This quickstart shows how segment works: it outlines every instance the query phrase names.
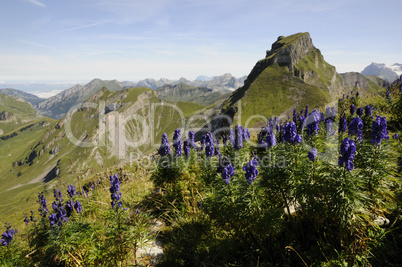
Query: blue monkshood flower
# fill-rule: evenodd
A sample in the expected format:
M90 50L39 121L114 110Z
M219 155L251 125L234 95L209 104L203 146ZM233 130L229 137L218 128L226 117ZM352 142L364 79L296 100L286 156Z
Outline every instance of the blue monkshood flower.
M3 246L7 246L12 243L13 238L18 231L11 228L10 224L8 223L5 224L6 230L1 236L0 243Z
M139 209L137 208L135 211L137 214L138 215L142 214L141 213Z
M339 133L346 132L347 127L347 123L346 116L344 113L340 118L339 122L339 126L338 131Z
M183 143L183 149L184 153L187 158L190 156L190 152L191 146L190 148L189 140L187 139L185 139Z
M397 133L396 133L392 136L394 139L398 139L399 138L399 134Z
M227 136L226 135L222 135L222 142L224 146L226 146L227 140Z
M304 117L307 118L308 117L310 113L309 112L309 107L307 104L306 107L304 114Z
M228 186L230 182L230 179L234 176L235 172L233 167L230 162L229 164L224 167L221 174L222 177L225 181Z
M368 104L365 108L365 116L371 116L372 114L372 107L369 105Z
M41 216L44 217L46 217L49 211L47 207L47 201L43 194L43 192L41 192L38 194L38 198L37 202L38 202L40 206L38 210L39 211Z
M298 109L294 108L293 113L293 119L292 119L296 124L297 122L297 110Z
M70 217L71 215L74 211L73 201L71 199L69 202L68 200L65 206L65 209L67 213L67 217Z
M233 129L231 128L230 127L228 139L230 143L234 146L235 144L235 134Z
M82 211L82 205L80 201L75 201L74 203L74 207L77 213L83 212ZM121 203L120 201L119 203Z
M283 139L283 141L287 142L291 144L301 143L301 138L299 134L297 134L296 127L295 123L292 121L287 123L286 124L284 128Z
M356 114L359 116L362 116L363 114L363 109L364 108L360 107L356 110Z
M266 141L267 148L270 148L276 146L277 142L276 138L274 134L269 134L268 136L267 134Z
M195 144L195 138L194 131L189 131L188 134L188 141L191 148L195 149L196 145Z
M221 157L222 156L219 149L220 144L219 146L219 141L216 139L214 139L215 147L214 146L215 150L215 154L217 157Z
M60 199L53 202L52 206L55 212L49 215L50 226L62 226L63 224L63 222L67 222L68 220L67 212L63 206L62 203L62 202Z
M313 147L311 150L311 151L308 152L308 158L312 161L314 162L316 159L317 153L317 149Z
M30 221L32 222L36 222L37 220L34 215L35 211L30 211L31 215L30 216Z
M356 97L359 97L360 95L359 91L356 92Z
M71 199L72 198L75 196L76 192L76 188L72 185L71 184L68 186L67 193Z
M122 203L120 200L121 200L121 192L119 192L120 190L120 184L117 173L113 176L110 176L111 184L110 190L112 203L111 201L112 208L115 208L116 203L118 203L118 206L121 207Z
M320 112L320 121L323 122L325 121L325 116L323 112Z
M299 115L298 121L299 121L298 125L297 126L297 130L301 133L305 127L306 123L306 117L302 116L304 115Z
M341 156L339 157L338 164L341 166L346 165L344 166L348 171L352 171L354 167L353 161L355 157L356 150L356 146L354 141L353 139L345 138L341 146Z
M54 196L56 199L57 200L62 200L62 195L61 191L57 188L58 189L54 189Z
M203 136L202 134L201 141L201 150L204 150L206 143L206 138L207 138L205 134Z
M355 106L356 105L352 104L350 106L350 114L353 116L355 112Z
M24 216L24 220L23 220L27 226L30 221L28 217L27 213L23 213L25 214L22 216Z
M387 100L392 101L392 97L391 97L389 89L387 89L386 94L386 96Z
M170 146L166 133L163 133L161 141L161 143L160 147L158 151L160 156L165 156L170 155Z
M327 133L331 133L332 129L332 120L331 119L327 119L326 124L326 131Z
M319 128L320 117L320 113L316 110L313 110L311 114L308 116L306 121L307 127L307 135L314 135L318 134Z
M244 128L243 132L243 136L241 137L243 137L243 141L246 141L250 140L250 133L248 129L249 128Z
M363 123L360 117L354 117L349 125L349 130L348 134L351 135L356 135L359 141L362 141L363 139L363 130L362 132L363 127Z
M236 125L235 128L235 139L234 148L237 150L242 148L243 146L243 127L238 125Z
M181 134L180 129L176 129L173 138L173 146L175 149L175 153L177 156L181 156L182 154L182 149L181 138Z
M377 116L377 117L373 122L372 127L372 131L371 138L372 144L376 145L380 145L382 140L385 139L389 139L387 127L387 122L386 117Z
M206 134L205 145L205 149L206 157L208 158L213 156L214 154L214 146L213 137L211 132L209 132Z
M262 127L260 132L257 134L257 138L260 145L263 141L264 143L264 140L266 137L268 133L268 127Z
M247 164L243 166L243 171L245 172L245 176L249 184L251 184L256 178L259 172L257 169L257 167L258 163L256 159L252 158Z

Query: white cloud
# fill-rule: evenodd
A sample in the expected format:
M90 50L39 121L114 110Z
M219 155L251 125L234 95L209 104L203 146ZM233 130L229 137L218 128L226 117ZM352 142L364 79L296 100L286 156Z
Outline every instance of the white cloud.
M64 90L52 90L50 91L38 91L30 92L30 93L35 95L41 98L49 98L63 91Z
M42 7L46 7L46 5L44 3L40 2L37 0L27 0L30 2L38 6Z
M5 84L5 81L0 81L0 84Z

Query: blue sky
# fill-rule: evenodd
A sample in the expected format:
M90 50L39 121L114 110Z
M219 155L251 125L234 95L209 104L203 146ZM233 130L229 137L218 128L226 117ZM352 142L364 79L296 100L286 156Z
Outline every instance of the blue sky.
M321 50L327 62L335 66L338 72L359 71L372 62L387 63L402 63L402 41L400 15L402 8L402 0L387 1L355 0L336 1L290 0L137 0L2 0L0 6L0 83L11 81L88 81L94 78L125 80L138 80L150 77L176 79L183 77L194 79L199 75L213 76L231 73L237 77L249 74L256 61L264 57L267 50L279 35L288 35L299 32L309 32L315 46Z

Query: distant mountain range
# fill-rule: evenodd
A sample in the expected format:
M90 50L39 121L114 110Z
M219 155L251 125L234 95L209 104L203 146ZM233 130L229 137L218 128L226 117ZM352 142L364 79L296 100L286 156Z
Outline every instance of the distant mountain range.
M360 73L364 75L364 76L368 76L372 75L377 76L387 81L388 82L392 82L402 75L402 64L396 63L392 65L387 65L383 63L375 63L373 62L368 66Z
M145 79L137 82L127 81L123 81L122 84L125 87L145 87L153 89L156 89L165 85L176 85L182 83L192 86L197 87L205 87L211 89L216 92L217 91L224 93L228 91L233 91L242 86L247 76L237 78L228 73L218 76L211 77L203 76L198 76L195 80L191 81L183 77L178 80L171 80L164 78L157 80L150 78Z
M40 98L37 96L33 94L28 93L18 90L10 88L2 88L4 89L0 89L0 93L1 93L5 94L9 96L13 96L18 97L25 100L33 105L35 105L45 100L44 98Z

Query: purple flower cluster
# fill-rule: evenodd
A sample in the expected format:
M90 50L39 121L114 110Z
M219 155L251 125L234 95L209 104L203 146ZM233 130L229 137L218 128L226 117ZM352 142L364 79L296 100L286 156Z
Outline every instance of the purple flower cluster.
M6 230L1 236L0 243L2 246L6 246L10 244L12 242L13 238L18 231L11 228L10 224L8 223L5 224Z
M223 169L221 175L222 177L225 181L227 185L229 185L230 179L234 176L235 172L233 167L231 163L229 162Z
M369 105L368 104L365 108L365 116L371 116L372 114L372 107Z
M362 141L363 139L363 130L362 132L363 127L363 123L360 117L354 117L349 125L349 135L356 135L359 141Z
M72 185L71 184L68 186L67 193L68 194L70 198L74 197L76 193L76 188Z
M338 131L339 133L346 132L347 124L346 116L344 113L340 118L339 122L339 126Z
M277 142L277 141L274 134L272 133L270 134L268 134L266 138L266 142L267 148L270 148L276 146Z
M372 128L371 140L372 144L376 145L380 145L382 140L384 139L388 140L389 139L387 127L387 122L386 117L377 116L377 118L373 121Z
M161 143L160 147L158 151L160 156L163 156L170 155L170 146L166 133L163 133L161 141Z
M256 159L252 158L247 164L243 166L243 171L245 172L245 176L249 184L251 184L256 178L259 172L257 169L257 167L258 163Z
M120 184L117 173L114 176L110 175L110 181L111 185L110 189L111 197L111 204L112 208L115 208L117 202L118 207L122 207L121 196L120 188Z
M304 114L304 116L306 119L309 115L309 107L307 104L306 106Z
M363 112L363 108L361 107L360 107L356 110L356 114L359 116L362 116L364 111Z
M398 139L399 138L399 134L397 133L396 133L392 136L394 139Z
M222 156L219 149L220 144L219 146L219 141L216 139L214 139L215 147L214 146L215 150L215 154L217 157L221 157Z
M284 128L283 140L291 144L301 143L301 138L299 134L297 134L296 128L296 124L292 121L287 123L286 124Z
M63 222L67 222L68 220L68 215L66 210L62 204L62 199L57 197L56 199L57 200L52 203L52 207L54 211L55 212L49 215L50 226L62 226L63 224ZM58 192L60 192L59 189Z
M321 119L320 117L320 113L316 110L313 110L311 114L307 117L307 135L314 135L318 134L319 128L319 123Z
M356 105L352 104L350 106L350 114L353 116L355 112L355 106Z
M326 124L326 131L327 133L331 133L332 131L332 121L331 119L327 119L325 126Z
M181 156L182 155L182 151L181 134L180 129L176 129L173 138L173 146L175 149L175 153L177 156Z
M188 142L190 147L194 149L195 149L196 145L195 147L195 138L194 131L189 131L188 134Z
M44 217L46 217L49 212L48 208L47 207L47 201L43 194L43 192L41 192L38 194L38 198L37 202L38 202L40 207L39 207L38 211L39 211L41 216Z
M237 150L242 148L243 146L243 127L239 125L236 125L235 128L235 137L234 148Z
M206 157L208 158L213 156L214 154L214 144L213 140L214 140L211 132L209 132L206 134L205 141L205 149Z
M190 148L191 150L190 141L187 139L186 138L183 142L183 149L184 153L187 158L190 156Z
M392 101L392 97L391 97L389 89L387 89L386 94L386 96L387 100Z
M313 147L311 150L311 151L308 152L308 158L312 161L314 162L316 160L317 154L317 149Z
M353 161L355 157L356 150L356 146L354 141L353 139L345 138L341 146L341 155L339 158L338 163L341 167L345 163L345 167L348 171L352 171L354 167Z

